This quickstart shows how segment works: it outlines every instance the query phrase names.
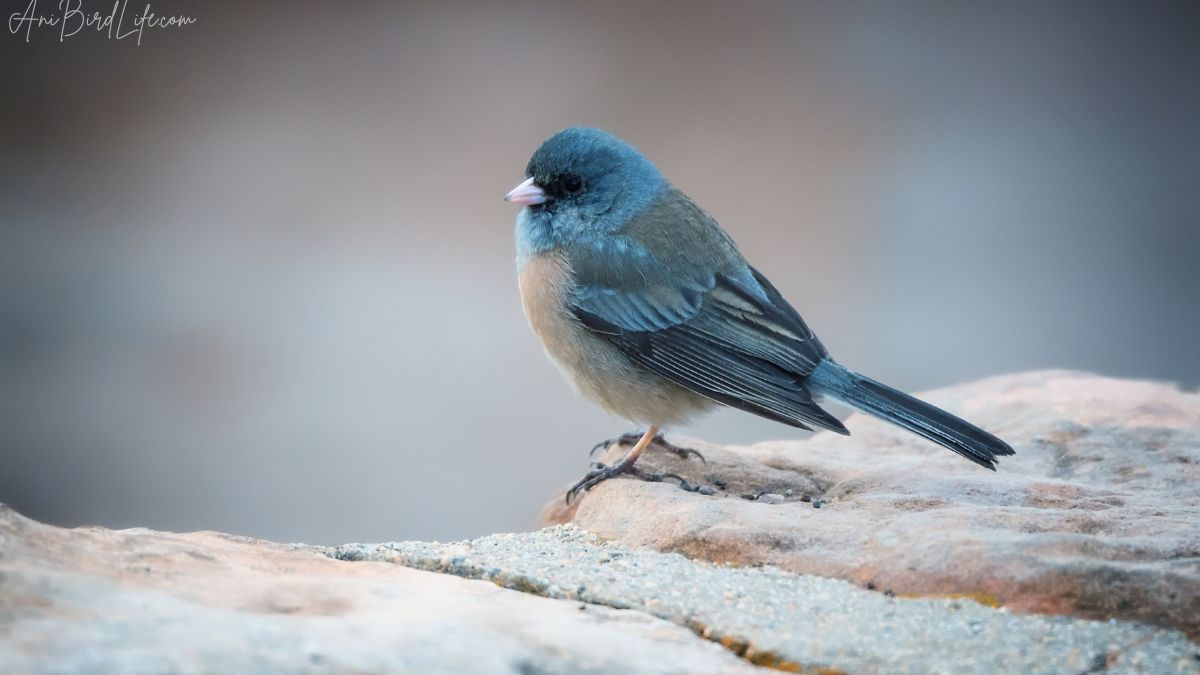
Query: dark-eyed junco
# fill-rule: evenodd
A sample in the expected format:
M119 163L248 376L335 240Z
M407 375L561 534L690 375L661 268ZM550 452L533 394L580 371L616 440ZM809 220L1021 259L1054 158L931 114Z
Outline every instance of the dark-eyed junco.
M804 321L766 277L747 263L728 234L635 148L602 130L578 127L555 133L536 150L525 169L526 180L506 195L508 201L524 206L517 219L516 234L521 295L528 320L551 358L584 395L616 414L648 428L620 462L589 471L568 493L568 497L633 468L634 462L665 426L679 424L721 403L802 429L817 427L848 435L846 427L816 403L827 396L929 439L984 467L994 470L997 456L1014 454L1009 444L944 411L848 369L834 361Z

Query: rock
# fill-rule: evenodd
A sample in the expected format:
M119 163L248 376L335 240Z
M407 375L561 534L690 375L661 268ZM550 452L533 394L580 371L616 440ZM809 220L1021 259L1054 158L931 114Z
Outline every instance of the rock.
M214 533L169 534L146 530L60 529L29 521L0 505L0 673L321 673L366 672L472 673L679 672L738 673L758 670L727 650L681 626L639 612L544 598L499 588L493 584L381 563L349 563L331 559L316 548L284 545Z
M306 672L535 673L751 673L763 667L802 672L923 673L1060 672L1105 669L1115 673L1200 673L1200 649L1179 632L1139 624L1011 614L965 599L902 599L864 590L842 581L795 574L771 567L737 568L692 561L680 555L624 548L570 525L452 544L416 542L324 548L278 544L216 533L171 534L146 530L62 529L38 524L0 506L0 673Z
M707 465L652 450L638 463L642 468L677 473L690 482L720 486L720 497L704 497L664 484L618 479L599 485L567 508L557 496L543 513L543 524L573 522L602 537L630 546L682 553L690 558L743 565L771 564L791 571L844 579L861 586L919 596L966 596L1013 610L1104 619L1114 617L1179 628L1194 638L1200 636L1200 396L1164 384L1118 380L1079 373L1051 371L1000 377L930 393L925 398L1009 440L1018 454L1001 461L998 473L987 472L922 439L861 415L849 418L850 438L825 433L801 440L730 449L685 442L705 454ZM737 497L767 493L787 495L783 504L764 504ZM611 448L604 461L612 461L625 448Z
M791 573L772 567L750 568L698 563L680 555L630 549L608 542L573 526L558 526L531 533L492 536L453 544L415 542L337 547L330 554L346 561L378 560L479 579L531 593L641 611L681 623L756 664L792 672L917 673L1021 673L1106 672L1200 673L1200 648L1175 631L1136 624L1014 614L965 599L904 599L864 590L843 581Z

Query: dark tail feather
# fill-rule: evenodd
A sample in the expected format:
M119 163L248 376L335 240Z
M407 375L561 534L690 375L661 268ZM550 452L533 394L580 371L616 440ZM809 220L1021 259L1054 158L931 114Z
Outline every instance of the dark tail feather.
M829 396L855 408L903 428L945 447L986 468L994 470L997 456L1013 455L1014 451L1007 443L975 426L940 409L871 379L848 370L826 357L807 380L815 392Z

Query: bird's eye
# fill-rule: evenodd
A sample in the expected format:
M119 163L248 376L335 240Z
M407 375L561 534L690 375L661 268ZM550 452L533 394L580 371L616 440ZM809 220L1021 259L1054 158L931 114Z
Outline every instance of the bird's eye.
M564 190L569 193L574 193L579 191L582 187L582 181L579 176L572 174L568 174L562 178L562 185Z

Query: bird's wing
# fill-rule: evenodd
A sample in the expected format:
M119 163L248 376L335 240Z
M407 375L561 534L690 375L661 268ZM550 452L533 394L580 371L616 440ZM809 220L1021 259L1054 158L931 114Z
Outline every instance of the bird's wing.
M746 264L727 237L708 217L683 196L684 203L663 209L653 208L624 230L623 238L572 252L576 282L571 308L584 325L602 336L637 363L686 388L718 402L807 430L813 425L845 433L845 427L815 403L803 382L827 352L796 312L763 276Z

